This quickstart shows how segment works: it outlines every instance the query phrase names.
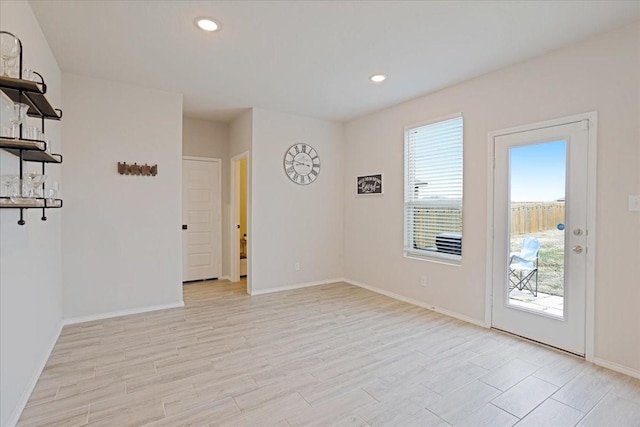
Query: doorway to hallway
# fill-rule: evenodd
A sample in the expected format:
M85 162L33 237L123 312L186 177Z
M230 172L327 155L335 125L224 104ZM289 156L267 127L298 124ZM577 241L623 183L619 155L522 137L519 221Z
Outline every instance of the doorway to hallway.
M242 277L246 279L246 289L249 294L251 290L251 266L250 201L250 161L248 151L232 158L231 159L231 197L230 248L231 259L230 272L230 280L237 283Z

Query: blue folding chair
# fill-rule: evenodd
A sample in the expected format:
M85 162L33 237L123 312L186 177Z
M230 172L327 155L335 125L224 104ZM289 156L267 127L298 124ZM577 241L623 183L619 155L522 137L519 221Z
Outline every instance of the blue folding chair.
M525 289L532 293L534 297L537 297L538 289L538 262L540 247L540 241L536 238L526 236L523 240L520 252L511 253L509 268L510 291L514 289L523 290Z

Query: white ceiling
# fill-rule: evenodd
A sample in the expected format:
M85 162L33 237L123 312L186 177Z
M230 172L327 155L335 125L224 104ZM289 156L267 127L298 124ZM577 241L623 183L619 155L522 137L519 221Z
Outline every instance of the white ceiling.
M440 89L640 19L640 1L230 1L48 1L30 0L32 7L63 71L160 89L184 94L184 113L190 117L228 122L245 108L256 107L338 121L345 121ZM222 31L207 34L197 29L193 22L196 16L211 16L221 23ZM375 85L367 77L380 72L390 75L386 83Z

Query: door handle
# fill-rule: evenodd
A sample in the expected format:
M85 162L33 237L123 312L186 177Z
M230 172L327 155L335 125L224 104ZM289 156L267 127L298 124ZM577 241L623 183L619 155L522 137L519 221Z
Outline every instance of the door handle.
M572 248L572 249L575 253L579 254L583 252L583 250L582 246L578 245L577 245Z

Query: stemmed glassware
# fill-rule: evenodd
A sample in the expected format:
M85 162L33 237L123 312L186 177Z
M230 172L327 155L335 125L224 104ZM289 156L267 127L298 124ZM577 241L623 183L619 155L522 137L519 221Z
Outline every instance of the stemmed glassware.
M57 182L56 188L50 189L43 189L42 186L48 176L36 173L30 173L21 179L18 175L4 175L0 176L0 182L2 185L2 191L0 194L4 197L9 197L12 203L24 203L37 197L41 197L50 199L54 199L57 195Z
M2 60L2 76L14 77L18 77L15 72L16 64L16 60L20 54L20 43L17 37L10 33L3 31L0 34L0 57Z
M19 182L19 187L17 193L12 200L16 203L28 201L28 199L32 199L35 198L35 188L33 184L33 181L31 177L23 177Z
M33 197L33 189L30 178L20 179L19 175L0 175L0 181L4 189L4 197L9 197L12 204L13 203L21 203L23 197Z
M0 181L3 190L0 194L0 196L7 197L14 197L15 191L16 186L19 181L19 175L2 175L0 177Z
M41 188L43 184L47 179L47 175L40 174L34 173L28 173L29 183L31 187L31 191L32 197L38 197L36 196L44 197L44 193Z
M13 117L13 102L0 91L0 137L5 138L15 138L13 125L11 121Z
M22 103L14 103L13 108L13 115L10 120L13 127L13 134L15 138L20 137L19 126L24 123L26 119L26 115L29 108L29 105Z

